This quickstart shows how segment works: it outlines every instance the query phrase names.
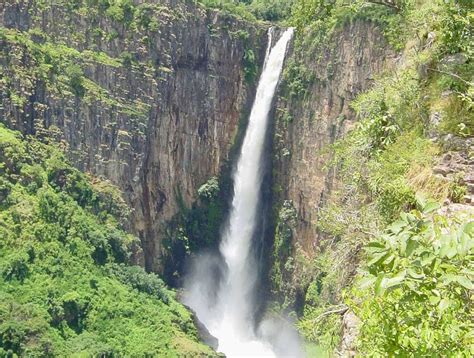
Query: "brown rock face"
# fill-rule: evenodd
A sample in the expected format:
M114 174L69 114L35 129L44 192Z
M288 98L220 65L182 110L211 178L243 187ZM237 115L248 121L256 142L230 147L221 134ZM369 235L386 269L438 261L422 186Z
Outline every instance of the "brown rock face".
M59 137L67 143L69 156L78 168L110 179L123 190L127 201L133 209L130 227L141 239L144 250L144 264L148 270L160 270L161 245L166 224L178 211L178 195L187 206L195 200L197 188L210 177L216 175L227 158L241 114L252 103L254 88L245 84L243 54L251 49L256 56L255 67L262 63L267 39L265 29L200 8L190 1L172 0L135 1L131 8L101 9L99 5L90 5L85 1L75 1L76 5L41 5L35 0L7 0L0 3L0 85L0 121L27 134L42 128L59 128Z
M381 72L383 68L393 61L393 54L386 43L380 30L370 22L357 21L348 24L331 36L326 45L316 51L295 52L293 56L315 77L304 95L300 95L296 98L285 92L285 82L277 106L277 117L274 146L274 178L275 186L278 190L276 200L281 203L291 201L297 213L297 218L292 229L293 244L297 243L310 257L318 243L317 221L320 208L324 206L328 197L337 185L337 174L327 169L331 159L329 146L346 133L354 124L356 119L349 102L363 91L370 87L373 77Z

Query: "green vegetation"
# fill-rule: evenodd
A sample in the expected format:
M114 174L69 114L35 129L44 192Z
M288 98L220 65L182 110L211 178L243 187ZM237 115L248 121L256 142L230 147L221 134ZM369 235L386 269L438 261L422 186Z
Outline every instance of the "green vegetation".
M309 92L315 76L304 64L296 60L293 59L288 62L283 72L283 89L290 97L295 98L304 98L307 93Z
M294 236L293 231L297 216L296 211L291 201L285 201L279 211L276 226L273 250L271 279L273 284L273 290L276 292L285 292L285 298L282 303L282 308L286 309L290 306L295 293L288 275L292 270L294 264L292 255L293 251L293 246L292 244Z
M86 103L99 102L106 106L136 118L143 118L149 112L149 106L138 100L131 101L116 96L86 76L85 72L90 64L107 66L113 68L122 67L122 60L113 58L102 52L87 50L82 52L61 43L57 43L49 40L46 35L42 35L45 40L37 42L40 30L25 32L0 27L0 41L5 41L0 56L7 64L0 69L0 73L5 75L0 81L3 85L2 90L11 100L16 105L21 108L27 103L26 98L16 92L16 84L22 85L23 93L33 93L37 81L41 81L46 87L51 96L56 96L66 98L75 96L83 99Z
M244 68L244 72L245 80L249 83L253 83L257 73L257 66L256 62L255 55L252 49L246 49L244 53L243 62Z
M180 207L179 213L167 224L167 234L164 244L166 251L164 269L164 276L167 282L173 285L177 285L180 277L184 270L184 265L188 256L192 253L211 248L216 246L220 237L220 233L221 225L227 212L227 206L230 188L230 177L223 174L220 178L212 177L206 182L200 186L197 192L199 199L190 207L186 206L179 192L177 194L177 200Z
M311 257L294 243L278 260L273 269L286 267L285 277L291 277L291 284L306 288L305 302L298 326L303 337L329 351L339 350L341 343L342 315L350 309L361 319L360 333L356 342L359 356L471 356L474 351L471 322L473 278L473 215L462 213L441 215L433 201L463 203L467 191L462 172L448 180L433 173L433 166L448 149L439 141L433 141L433 131L438 138L448 134L457 138L471 138L474 132L473 81L473 3L468 1L349 1L301 0L296 2L290 22L298 28L294 53L285 72L283 87L285 100L305 106L307 91L322 76L313 72L314 62L321 64L333 49L331 40L350 23L357 21L369 22L379 27L392 48L403 53L403 61L374 80L370 90L361 94L350 104L358 119L357 125L346 137L331 147L333 162L327 166L336 170L341 181L340 186L320 212L316 225L322 238ZM291 307L296 301L281 284L281 275L272 277L274 287L280 291L280 302ZM440 120L438 124L433 122L433 112ZM282 244L278 238L275 249ZM420 197L431 198L427 202Z
M189 312L176 301L174 292L168 290L156 275L146 273L141 267L129 266L130 255L138 248L137 239L121 229L128 216L128 209L116 188L106 182L86 176L68 164L61 150L47 143L52 136L44 136L43 143L32 137L24 138L18 133L0 126L0 133L0 330L0 356L69 356L76 354L87 356L179 356L214 355L210 349L198 343L196 330Z
M360 20L372 22L380 27L389 43L397 50L402 50L406 41L412 34L408 29L414 26L414 22L425 16L423 10L416 6L416 1L408 0L382 0L378 1L366 0L299 0L294 4L290 23L297 28L302 44L313 49L328 39L334 31L355 20Z
M356 22L368 23L380 29L393 51L400 54L396 64L374 79L371 88L350 103L358 121L353 130L329 149L334 160L327 164L341 180L333 196L319 210L317 224L320 240L314 252L296 243L297 212L292 201L282 201L275 211L275 239L271 255L274 262L270 272L274 297L281 298L277 309L290 310L299 305L297 326L307 341L308 356L323 356L341 347L342 315L351 310L362 320L355 344L360 356L430 357L435 356L473 357L474 217L461 211L447 216L438 203L463 203L468 190L461 172L448 180L434 173L433 167L452 139L463 140L474 136L474 6L471 0L201 0L198 14L187 14L182 3L173 9L163 5L124 0L32 0L29 14L33 28L24 32L0 27L0 88L6 103L30 114L30 100L40 92L66 103L98 103L104 112L125 114L132 119L148 118L151 105L98 83L96 72L134 71L159 81L175 71L157 59L143 61L164 24L219 9L225 21L221 29L243 44L242 68L246 81L254 84L258 71L255 47L248 31L227 27L231 15L250 21L269 21L296 26L297 32L293 52L284 72L281 98L304 108L313 88L334 78L337 60L326 61L334 55L334 36ZM214 356L211 349L199 343L192 317L158 276L130 264L139 247L138 239L124 231L130 211L116 188L108 182L83 174L71 166L58 146L61 135L53 125L46 129L35 119L36 137L26 137L0 126L0 356ZM199 249L215 247L231 191L229 166L219 178L211 177L197 189L198 200L189 208L176 190L180 213L167 225L163 272L169 282L177 283L186 257ZM53 7L64 19L54 37L40 29L44 10ZM279 111L285 129L298 122L298 116L287 109ZM100 50L103 44L116 45L117 40L125 44L117 58ZM92 24L85 34L74 28L78 17ZM220 29L209 22L209 35L217 37ZM130 134L122 130L119 137L130 138ZM434 139L449 135L447 143ZM327 61L319 74L314 69ZM287 148L281 157L291 155ZM473 160L472 147L467 159Z
M355 287L350 301L355 311L362 321L358 350L362 356L377 356L381 355L422 357L443 356L459 356L466 357L474 355L474 324L471 316L473 305L471 294L474 287L473 281L474 243L474 221L467 221L462 216L451 220L435 213L440 205L418 199L419 209L402 215L400 219L389 226L386 233L368 243L365 249L367 255L360 281Z
M262 20L275 22L287 20L290 17L294 0L196 0L200 3L209 8L219 9L221 11L225 13L231 14L250 21Z

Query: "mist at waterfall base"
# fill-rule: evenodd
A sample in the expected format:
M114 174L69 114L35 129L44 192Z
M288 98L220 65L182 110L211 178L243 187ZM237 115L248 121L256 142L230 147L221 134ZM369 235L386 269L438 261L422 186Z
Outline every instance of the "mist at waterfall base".
M185 280L182 302L194 310L198 318L218 341L218 351L222 352L228 357L269 357L286 356L297 357L302 356L299 339L296 332L285 319L271 318L256 322L257 303L256 296L259 271L257 262L252 248L253 238L257 225L258 211L263 175L262 171L263 153L270 111L277 86L282 70L288 44L293 36L293 29L287 29L272 48L272 30L270 30L266 57L237 165L233 175L234 193L228 222L223 232L218 254L208 252L197 255L192 261Z

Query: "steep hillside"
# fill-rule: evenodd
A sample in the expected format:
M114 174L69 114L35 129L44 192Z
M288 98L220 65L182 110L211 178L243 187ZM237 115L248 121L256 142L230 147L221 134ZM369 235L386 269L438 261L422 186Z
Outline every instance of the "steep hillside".
M78 169L107 177L124 192L127 203L133 208L129 227L141 239L144 252L144 264L148 270L163 270L162 256L164 239L174 240L174 234L167 232L165 224L179 212L180 205L189 207L197 197L197 189L210 178L217 175L227 159L236 134L238 125L253 98L253 86L266 44L265 28L202 7L187 1L134 1L64 0L52 2L7 0L0 3L0 43L1 99L0 116L6 124L25 133L35 133L46 128L56 132L57 140L64 140L68 148L68 156Z
M80 355L89 356L216 356L210 348L198 342L198 336L191 314L176 301L174 292L168 290L156 275L145 273L142 267L128 265L133 247L139 245L137 238L123 231L122 226L130 211L117 189L109 183L82 174L65 160L63 152L55 145L49 145L30 136L25 137L0 125L0 356L14 356L43 357Z
M374 79L385 67L394 63L394 51L390 49L379 27L367 21L355 20L342 25L333 32L325 42L297 39L293 55L288 62L276 114L276 131L274 145L274 187L279 218L274 255L279 267L275 267L273 280L285 294L293 300L301 299L301 292L296 292L300 287L290 280L285 272L286 257L293 237L297 240L298 247L311 256L317 248L319 232L317 225L319 210L325 203L334 183L334 170L327 170L331 157L328 147L353 127L356 119L350 105L352 100L371 85ZM295 279L303 283L306 278L299 271Z
M473 348L469 312L472 308L473 219L473 136L474 132L473 91L473 10L471 2L413 1L354 1L350 7L344 2L299 1L294 11L293 20L299 31L292 58L287 67L277 109L274 181L276 230L272 276L274 294L283 308L300 314L299 328L307 339L341 354L368 356L376 355L429 356L439 353L469 355Z

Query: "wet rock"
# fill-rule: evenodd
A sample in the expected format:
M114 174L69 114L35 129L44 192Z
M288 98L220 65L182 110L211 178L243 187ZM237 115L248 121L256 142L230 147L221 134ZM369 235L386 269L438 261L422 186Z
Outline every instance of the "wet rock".
M207 328L199 319L196 314L189 306L184 306L191 312L193 321L198 331L198 335L200 340L215 350L217 350L218 346L218 339L211 334Z

